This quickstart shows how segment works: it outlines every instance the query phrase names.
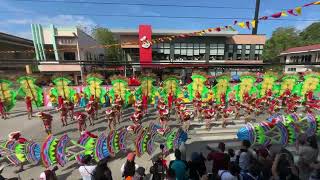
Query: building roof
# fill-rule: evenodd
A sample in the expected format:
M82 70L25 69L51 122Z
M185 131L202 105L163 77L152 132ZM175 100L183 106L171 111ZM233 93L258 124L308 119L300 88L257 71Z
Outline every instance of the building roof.
M20 45L24 46L33 47L33 41L28 39L23 38L9 34L1 32L0 33L0 41L3 42L7 42L5 43Z
M187 30L163 29L152 29L152 34L155 35L171 35L182 34L186 34L191 33L196 31L198 30ZM138 29L110 29L111 32L118 35L138 35ZM206 36L230 36L240 34L236 31L223 31L223 30L219 32L214 31L205 33Z
M290 48L285 51L284 51L279 55L291 54L298 53L302 53L314 51L320 51L320 44L316 44L314 45L310 45L306 46L296 47Z

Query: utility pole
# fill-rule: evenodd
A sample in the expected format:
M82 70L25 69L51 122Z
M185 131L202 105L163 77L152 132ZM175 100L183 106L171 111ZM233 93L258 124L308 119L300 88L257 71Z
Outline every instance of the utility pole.
M257 34L258 29L258 25L259 19L258 21L259 16L260 4L260 0L256 0L255 14L254 17L255 22L255 26L252 30L252 34L255 35Z

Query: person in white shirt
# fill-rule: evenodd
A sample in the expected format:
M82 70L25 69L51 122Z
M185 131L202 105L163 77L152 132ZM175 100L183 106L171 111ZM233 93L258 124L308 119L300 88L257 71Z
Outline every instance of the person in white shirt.
M239 166L235 163L232 162L230 163L229 164L228 170L219 170L218 172L218 176L219 176L221 180L239 180L240 178L240 170Z
M93 173L96 167L96 165L90 165L92 158L90 155L86 155L84 156L82 162L84 164L79 167L80 176L81 175L83 180L91 180L93 175Z

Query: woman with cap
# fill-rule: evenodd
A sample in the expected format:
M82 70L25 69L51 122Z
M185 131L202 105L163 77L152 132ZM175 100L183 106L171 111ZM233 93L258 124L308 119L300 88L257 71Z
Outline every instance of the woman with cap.
M131 152L129 153L128 153L127 157L127 161L122 165L121 169L122 177L123 177L127 180L128 179L132 179L132 178L135 174L136 170L140 167L135 163L134 159L135 161L135 153Z

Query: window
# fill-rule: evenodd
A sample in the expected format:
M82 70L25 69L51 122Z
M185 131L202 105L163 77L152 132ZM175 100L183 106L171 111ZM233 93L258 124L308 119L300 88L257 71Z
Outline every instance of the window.
M206 45L205 44L193 43L175 43L174 46L174 59L175 61L192 60L204 60L205 56Z
M210 44L210 54L209 59L212 60L222 60L224 59L225 45L223 44Z
M245 45L245 55L244 59L247 60L251 59L250 58L250 50L251 46L249 45Z
M236 59L239 60L243 59L242 58L242 45L237 45L237 49L236 54L237 52L236 57Z
M288 68L288 71L292 72L296 72L296 68Z
M64 60L76 60L75 53L73 52L64 52Z
M257 60L261 60L261 56L263 52L263 45L255 45L255 52L254 59Z
M228 45L227 58L229 60L233 60L234 58L233 59L234 51L234 45L230 44Z
M168 43L157 43L159 44L155 44L152 46L153 56L152 54L153 58L153 59L158 60L170 60L170 44Z

